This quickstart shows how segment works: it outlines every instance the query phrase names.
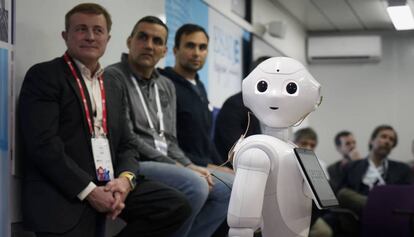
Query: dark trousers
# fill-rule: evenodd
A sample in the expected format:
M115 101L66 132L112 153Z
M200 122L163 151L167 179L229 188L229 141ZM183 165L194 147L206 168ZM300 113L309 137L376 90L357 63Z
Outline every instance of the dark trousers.
M145 180L141 180L136 187L128 196L125 202L126 206L120 216L127 223L126 227L118 234L118 237L136 236L145 237L159 237L168 236L175 232L187 218L191 214L191 209L183 194L158 182ZM36 233L37 237L93 237L103 237L104 222L105 216L97 212L90 207L85 210L78 223L74 228L64 233L59 234L53 233Z

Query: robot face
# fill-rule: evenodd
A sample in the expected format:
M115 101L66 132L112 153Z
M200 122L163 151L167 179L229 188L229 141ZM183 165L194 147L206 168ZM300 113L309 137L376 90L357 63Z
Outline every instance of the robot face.
M320 100L320 85L310 74L301 63L293 59L284 57L275 57L267 60L258 65L243 81L242 90L244 105L249 108L261 122L270 127L281 128L286 128L295 124L311 112L316 109Z

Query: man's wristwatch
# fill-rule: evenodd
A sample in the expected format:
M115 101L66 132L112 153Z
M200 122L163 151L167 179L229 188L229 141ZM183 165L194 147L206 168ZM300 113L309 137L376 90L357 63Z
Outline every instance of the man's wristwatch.
M131 191L132 190L135 188L136 184L136 177L133 173L129 172L124 172L122 173L121 173L120 177L126 177L128 180L131 187Z

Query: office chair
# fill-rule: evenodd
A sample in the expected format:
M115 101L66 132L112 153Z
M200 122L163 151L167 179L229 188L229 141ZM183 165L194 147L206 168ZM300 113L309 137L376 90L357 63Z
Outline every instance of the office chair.
M408 237L414 236L414 185L387 185L385 186L379 186L374 188L369 194L367 204L363 211L363 214L361 220L362 237L374 236L379 237L391 236Z

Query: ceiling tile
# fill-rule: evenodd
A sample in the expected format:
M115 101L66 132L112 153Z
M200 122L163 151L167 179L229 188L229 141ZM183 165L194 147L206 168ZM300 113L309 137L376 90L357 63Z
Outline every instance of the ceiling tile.
M306 22L306 15L310 4L309 0L273 0L273 1L276 5L279 4L281 5L287 10L301 22Z
M382 30L386 29L390 30L394 29L394 28L386 11L386 1L382 0L347 0L350 6L354 11L357 16L361 21L367 30Z
M309 31L334 31L338 29L329 21L315 5L311 4L310 4L307 10L306 15L306 19L304 23L304 24Z
M315 6L310 0L272 0L277 6L281 5L283 7L288 11L302 23L306 29L311 31L314 30L337 30L333 26L325 17Z
M325 15L334 26L336 28L340 30L363 30L363 26L360 21L355 15L352 8L348 4L345 0L311 0L317 8L321 11L323 15ZM359 0L362 1L364 0Z
M395 30L386 12L387 0L268 0L274 3L277 7L281 7L288 11L309 31L343 31L388 30ZM414 10L414 0L407 0L410 5Z

